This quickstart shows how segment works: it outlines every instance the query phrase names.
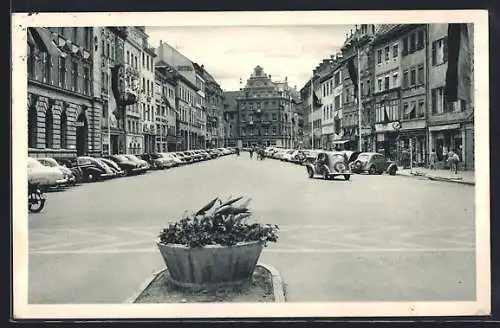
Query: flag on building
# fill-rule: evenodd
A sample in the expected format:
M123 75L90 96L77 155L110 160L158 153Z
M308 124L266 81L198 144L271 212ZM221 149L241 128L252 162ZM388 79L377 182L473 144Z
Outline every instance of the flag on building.
M459 100L470 100L470 95L472 68L471 54L468 25L466 24L455 24L448 24L448 38L447 42L448 56L448 66L446 74L445 92L446 100L449 102L453 102Z
M353 56L348 59L347 67L348 69L349 76L354 86L354 95L355 99L357 99L358 85L358 80L357 67L354 62L355 58L357 59L357 57L358 56Z

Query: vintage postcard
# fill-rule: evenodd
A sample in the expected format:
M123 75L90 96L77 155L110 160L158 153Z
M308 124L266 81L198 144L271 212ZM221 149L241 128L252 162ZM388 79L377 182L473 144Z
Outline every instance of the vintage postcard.
M109 13L14 14L12 22L13 116L13 306L15 318L193 318L431 316L486 315L490 314L489 158L488 11L437 11Z

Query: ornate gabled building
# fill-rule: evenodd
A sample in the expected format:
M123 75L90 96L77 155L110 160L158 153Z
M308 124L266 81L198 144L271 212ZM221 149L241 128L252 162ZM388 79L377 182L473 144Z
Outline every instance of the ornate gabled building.
M267 75L260 66L255 66L254 71L248 79L246 85L242 88L237 100L237 106L239 115L239 139L244 147L255 145L262 145L267 146L274 145L289 148L292 142L292 119L293 117L292 104L289 87L287 82L273 82L270 75Z

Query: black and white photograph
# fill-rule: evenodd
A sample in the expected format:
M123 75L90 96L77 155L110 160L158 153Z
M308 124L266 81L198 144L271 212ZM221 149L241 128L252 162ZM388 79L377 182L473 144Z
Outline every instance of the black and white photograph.
M489 315L490 311L488 12L475 10L443 11L194 12L12 14L13 100L13 308L15 318L141 318L439 316Z

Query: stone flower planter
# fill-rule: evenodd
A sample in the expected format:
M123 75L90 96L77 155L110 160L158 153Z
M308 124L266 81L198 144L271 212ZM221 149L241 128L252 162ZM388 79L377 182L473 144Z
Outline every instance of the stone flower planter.
M202 288L213 287L215 288L226 285L234 285L246 282L251 278L256 266L262 250L264 246L262 242L254 242L242 243L232 246L209 245L197 248L192 248L183 245L169 244L163 244L158 239L157 244L169 272L171 282L181 287L188 288Z

